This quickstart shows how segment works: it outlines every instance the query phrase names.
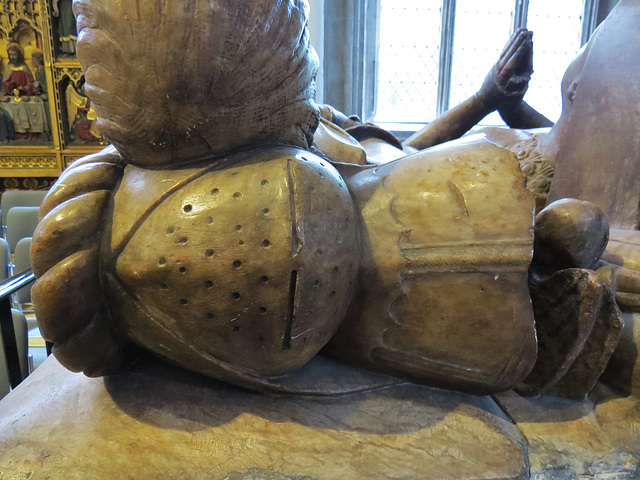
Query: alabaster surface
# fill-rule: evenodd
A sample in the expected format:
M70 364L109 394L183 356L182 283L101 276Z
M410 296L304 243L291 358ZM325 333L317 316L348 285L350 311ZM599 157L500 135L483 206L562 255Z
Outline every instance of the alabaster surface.
M532 32L518 29L476 94L444 114L403 144L383 129L314 102L316 59L306 31L308 5L301 0L159 2L136 0L77 0L78 52L87 76L87 92L101 116L100 127L113 146L72 164L48 193L32 243L33 269L38 278L32 293L43 338L53 343L53 356L0 404L0 478L121 478L253 480L388 479L638 479L640 474L637 352L640 297L635 166L637 136L633 132L635 90L639 2L623 0L568 70L563 83L563 116L555 126L523 101L533 69ZM532 132L491 130L450 143L495 109L513 126L552 127ZM612 63L610 77L595 66Z
M318 372L326 370L335 389L343 389L343 395L330 397L270 396L244 391L145 357L124 374L103 378L91 378L71 373L51 357L13 393L0 402L0 474L9 479L171 479L262 480L405 479L428 478L453 480L608 479L637 480L640 469L638 398L616 395L600 383L588 400L578 402L545 395L530 400L511 392L497 396L474 396L394 381L369 376L340 367L346 380L338 380L330 365L318 365ZM636 371L633 390L637 393L638 379Z

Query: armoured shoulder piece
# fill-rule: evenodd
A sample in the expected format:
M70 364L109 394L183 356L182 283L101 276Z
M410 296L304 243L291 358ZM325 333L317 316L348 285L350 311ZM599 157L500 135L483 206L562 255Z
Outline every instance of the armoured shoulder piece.
M356 296L343 323L329 346L335 356L351 364L409 379L416 382L478 392L506 391L528 374L536 360L536 334L528 288L527 273L533 250L533 196L524 188L524 178L512 153L476 136L419 153L358 174L349 179L349 186L361 216L363 257Z

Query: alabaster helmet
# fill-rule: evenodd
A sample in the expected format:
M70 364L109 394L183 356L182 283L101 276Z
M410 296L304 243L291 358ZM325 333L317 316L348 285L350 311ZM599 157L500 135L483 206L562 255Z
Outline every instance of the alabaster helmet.
M305 0L237 0L149 1L135 0L75 0L74 5L79 30L77 52L85 73L85 90L99 115L98 126L105 136L130 163L147 166L174 165L203 155L223 153L255 144L285 144L308 148L318 123L317 107L314 102L317 57L308 40L307 27L308 6Z

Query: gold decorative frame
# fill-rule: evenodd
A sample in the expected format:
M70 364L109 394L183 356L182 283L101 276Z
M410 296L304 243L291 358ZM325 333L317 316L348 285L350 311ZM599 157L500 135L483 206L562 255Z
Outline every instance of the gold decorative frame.
M16 183L16 188L29 188L32 183L34 188L44 188L45 184L35 179L55 178L76 158L96 152L104 147L100 145L68 145L65 136L65 119L62 95L59 86L65 77L77 85L82 75L79 62L73 58L58 58L55 52L51 0L0 0L0 42L3 52L7 41L15 37L20 29L31 28L41 40L45 66L51 123L52 145L43 146L15 145L0 145L0 178L24 178L33 180L26 183L19 181L9 183ZM6 181L0 181L0 191L9 186Z

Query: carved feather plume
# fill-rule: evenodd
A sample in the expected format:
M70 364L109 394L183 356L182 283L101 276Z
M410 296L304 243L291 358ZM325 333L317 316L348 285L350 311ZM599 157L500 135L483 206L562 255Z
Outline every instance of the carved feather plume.
M307 31L308 4L303 0L76 0L73 7L78 17L78 56L83 65L87 82L85 89L100 117L98 127L129 163L155 166L180 163L205 155L222 153L259 144L286 144L308 148L318 122L318 112L314 100L317 57L309 43Z

